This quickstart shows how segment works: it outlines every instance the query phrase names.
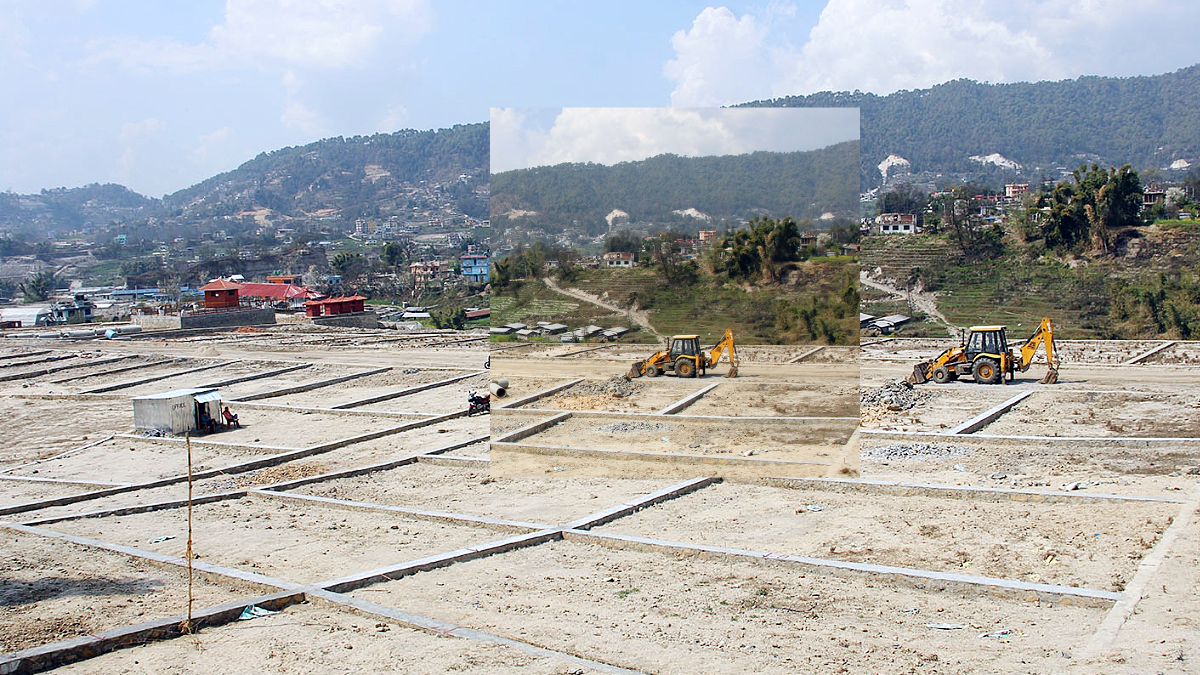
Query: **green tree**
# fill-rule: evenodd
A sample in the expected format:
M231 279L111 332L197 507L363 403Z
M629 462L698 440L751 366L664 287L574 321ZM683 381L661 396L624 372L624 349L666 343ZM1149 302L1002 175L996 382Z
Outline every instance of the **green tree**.
M362 254L353 252L344 251L336 254L330 262L331 267L340 275L345 279L352 279L357 277L366 272L369 268L369 263Z
M54 272L47 270L36 274L30 277L24 282L19 285L26 302L40 302L49 299L52 295L59 281Z

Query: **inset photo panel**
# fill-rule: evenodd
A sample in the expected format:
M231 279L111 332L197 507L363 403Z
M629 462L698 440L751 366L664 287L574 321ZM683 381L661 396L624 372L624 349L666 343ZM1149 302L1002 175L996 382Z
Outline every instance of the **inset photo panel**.
M491 281L492 474L612 477L817 477L858 475L859 373L859 114L856 108L560 108L491 110Z

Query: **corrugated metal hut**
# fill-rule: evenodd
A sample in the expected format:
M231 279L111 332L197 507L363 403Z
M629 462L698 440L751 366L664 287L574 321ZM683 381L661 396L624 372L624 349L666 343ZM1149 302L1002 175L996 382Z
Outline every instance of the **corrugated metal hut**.
M204 409L212 420L220 420L222 400L218 390L210 388L192 388L132 398L135 428L139 430L152 430L172 434L181 434L199 428L200 410Z

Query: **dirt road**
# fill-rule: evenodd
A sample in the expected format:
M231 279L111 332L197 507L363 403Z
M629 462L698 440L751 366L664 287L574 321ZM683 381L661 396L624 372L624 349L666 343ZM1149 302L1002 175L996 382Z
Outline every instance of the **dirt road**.
M936 295L932 293L902 290L888 284L868 279L864 271L860 275L860 284L891 294L897 298L906 300L914 311L922 312L934 318L946 327L951 337L958 337L958 330L937 310Z
M627 310L601 300L596 296L574 288L569 289L560 287L554 280L546 276L543 280L548 287L557 292L609 310L617 314L626 315L635 323L656 336L660 335L656 329L649 323L647 311L634 309Z

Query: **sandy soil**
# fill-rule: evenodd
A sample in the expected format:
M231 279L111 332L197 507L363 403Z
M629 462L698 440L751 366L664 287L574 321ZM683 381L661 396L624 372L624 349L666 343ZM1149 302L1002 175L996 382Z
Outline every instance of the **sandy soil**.
M1069 391L1039 391L1019 404L999 419L983 429L981 433L1011 435L1029 435L1101 437L1200 437L1200 397L1191 392L1155 393L1131 392L1073 392Z
M678 541L949 572L1120 591L1149 547L1153 546L1178 509L1177 503L1065 503L1039 504L961 500L919 496L887 497L887 509L879 509L881 496L722 483L616 521L602 528L607 531Z
M781 383L743 383L738 380L730 380L723 383L680 412L689 415L746 416L816 416L853 417L858 415L859 401L859 390L857 380L847 382L817 385L801 385Z
M713 376L694 379L656 378L643 378L632 381L628 385L636 392L631 395L619 397L611 394L590 394L584 385L602 384L605 380L591 380L525 406L523 408L553 410L588 410L653 413L719 380Z
M417 412L429 414L441 414L466 409L469 391L481 394L488 391L488 375L479 375L452 384L390 400L359 407L360 410L376 410L394 412Z
M842 447L852 431L852 423L833 421L766 421L707 420L702 418L681 418L665 415L651 418L572 418L521 441L528 444L560 446L576 448L597 448L649 452L740 456L749 451L754 456L772 459L810 459L814 448Z
M554 525L567 522L668 486L671 482L662 480L620 480L593 478L558 479L554 478L526 479L489 478L487 469L465 469L425 464L415 464L387 471L300 487L298 493L355 501L361 501Z
M311 366L272 377L235 384L222 389L222 395L229 399L274 391L291 387L335 378L372 369L372 366L360 365L333 365L321 362ZM261 400L265 402L280 403L280 397L269 397ZM278 367L284 367L284 363Z
M91 480L130 483L140 483L187 473L187 456L184 444L142 439L115 439L67 456L13 471L11 475L35 475L42 477L75 480ZM198 445L193 446L193 467L197 470L220 467L263 457L266 453L234 448L222 448Z
M112 434L129 432L133 429L132 404L115 404L112 400L72 401L0 397L0 414L12 428L20 429L21 433L0 435L0 470L52 456L84 446Z
M123 555L96 550L38 536L0 530L0 613L0 652L13 651L186 612L187 594L186 571L152 565ZM229 601L245 594L197 579L194 588L195 601L202 607Z
M203 561L302 582L317 582L502 538L501 534L490 530L417 520L396 513L356 511L265 497L253 497L197 506L193 514L194 549ZM52 529L177 556L183 555L186 538L186 508L115 517L66 521L48 526ZM175 536L170 540L152 544L148 540L162 536Z
M259 675L264 672L303 675L314 673L392 674L493 673L564 674L574 672L577 667L551 658L531 656L506 646L437 636L359 616L303 605L294 605L279 613L252 620L202 630L197 636L120 650L80 663L60 668L55 672L106 675L151 672L172 675L222 673L232 675Z
M117 390L120 395L129 397L155 394L180 389L205 386L225 380L239 378L267 372L285 367L287 364L256 361L239 361L230 365L201 371L181 376L168 378L133 387ZM141 370L121 374L131 380L136 379ZM187 367L191 364L180 364Z
M468 371L453 371L395 367L386 372L312 390L269 399L273 403L278 403L295 406L328 407L392 393L405 389L446 379L465 374ZM415 369L419 372L406 374L402 371Z
M5 507L32 502L44 499L61 497L95 491L104 486L94 485L70 484L5 480L0 480L0 507ZM19 518L19 516L10 516L10 518Z
M839 578L747 563L672 558L661 554L611 550L570 542L554 542L362 589L353 594L377 602L402 602L421 613L561 649L569 649L582 656L654 672L777 673L810 672L903 672L907 673L1046 672L1067 662L1058 653L1092 630L1102 615L1101 610L1064 606L1049 607L985 597L917 591L860 578ZM930 623L962 624L963 630L941 630L925 627ZM1004 630L1014 631L1003 639L981 638L980 634Z

